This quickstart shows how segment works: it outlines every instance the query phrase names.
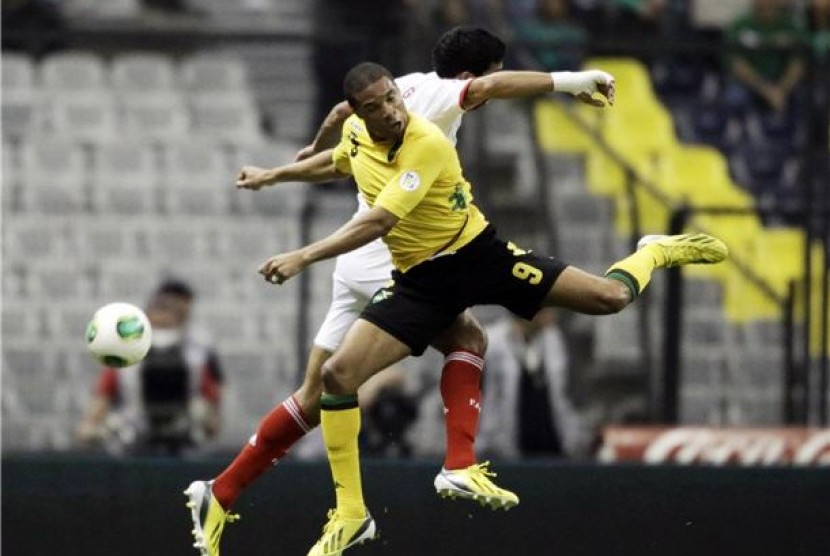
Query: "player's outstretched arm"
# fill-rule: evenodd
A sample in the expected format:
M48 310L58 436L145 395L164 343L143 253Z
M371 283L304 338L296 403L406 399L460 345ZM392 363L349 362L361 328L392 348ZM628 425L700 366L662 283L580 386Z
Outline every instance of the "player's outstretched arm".
M347 118L353 114L353 110L347 101L342 101L333 107L322 123L312 143L300 150L294 159L300 161L324 150L335 147L339 141L343 123Z
M236 181L236 188L258 190L263 187L285 182L319 182L330 181L344 176L336 169L332 157L332 149L328 149L306 159L270 169L265 169L253 166L245 166L241 169Z
M500 71L472 79L463 103L464 109L470 109L490 99L506 99L537 95L552 92L565 92L573 95L583 102L600 108L606 104L604 100L593 97L594 93L598 93L605 98L609 105L613 105L615 100L615 82L613 76L601 70L586 70L575 72L555 72L551 73L532 71Z
M324 239L294 251L274 256L265 261L258 271L270 283L280 284L296 275L306 267L318 261L332 258L360 247L388 233L397 223L399 218L392 213L380 207L376 207L361 213Z

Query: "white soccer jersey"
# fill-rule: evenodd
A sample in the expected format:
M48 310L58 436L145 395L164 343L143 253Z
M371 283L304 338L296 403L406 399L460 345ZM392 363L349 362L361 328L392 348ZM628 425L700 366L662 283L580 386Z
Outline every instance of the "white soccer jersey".
M328 313L315 338L315 345L333 352L339 345L348 329L376 291L390 280L393 267L390 254L385 244L380 238L337 258L335 267L332 300ZM419 114L439 126L452 143L456 143L456 135L465 111L462 107L464 96L472 80L441 79L435 72L425 73L412 73L395 79L408 110ZM370 208L358 193L358 209L355 215Z

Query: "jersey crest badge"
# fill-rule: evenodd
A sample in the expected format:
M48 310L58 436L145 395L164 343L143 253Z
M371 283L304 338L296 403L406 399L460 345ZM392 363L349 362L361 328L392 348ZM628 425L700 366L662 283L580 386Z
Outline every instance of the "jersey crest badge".
M417 189L420 185L420 177L418 173L414 171L406 171L400 176L399 183L400 187L406 191L413 191Z

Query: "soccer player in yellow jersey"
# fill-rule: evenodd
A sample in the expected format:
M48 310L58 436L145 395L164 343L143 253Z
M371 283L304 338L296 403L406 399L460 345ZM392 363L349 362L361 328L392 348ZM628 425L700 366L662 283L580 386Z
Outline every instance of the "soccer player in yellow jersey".
M273 170L270 181L323 181L351 173L371 207L325 238L299 249L269 258L259 270L266 280L281 284L315 262L350 251L382 236L388 245L396 268L391 286L379 290L323 368L322 431L335 485L336 503L319 541L311 549L308 556L335 556L354 545L374 537L376 528L363 499L357 439L361 425L356 389L372 375L410 355L417 355L466 308L480 304L498 304L527 319L544 306L558 306L597 316L621 311L647 286L654 269L696 263L718 263L727 257L727 248L720 240L704 234L673 236L646 236L635 253L612 265L604 277L592 275L553 258L537 255L500 239L473 202L469 183L464 179L455 149L436 126L407 111L389 71L373 62L355 66L344 78L344 93L355 113L345 123L338 147Z

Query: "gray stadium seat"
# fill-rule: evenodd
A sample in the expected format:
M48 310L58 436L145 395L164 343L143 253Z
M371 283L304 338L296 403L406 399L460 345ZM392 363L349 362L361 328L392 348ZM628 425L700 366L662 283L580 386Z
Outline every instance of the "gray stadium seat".
M103 214L115 213L124 214L152 213L158 211L160 198L159 173L154 149L149 145L139 142L124 141L126 142L109 142L98 145L94 152L92 174L92 196L94 209Z
M115 100L111 94L105 91L97 91L89 94L65 96L53 93L44 103L49 115L47 131L52 135L64 139L90 144L111 142L119 136L119 128L118 113Z
M140 221L125 218L118 216L97 216L93 218L87 218L73 222L73 230L75 234L75 242L73 248L73 255L78 258L91 263L123 259L134 260L141 260L143 253L141 246L143 239L143 229Z
M247 73L247 69L244 61L227 53L217 52L203 52L186 58L180 63L182 86L189 94L204 95L227 94L236 94L241 93L250 97L252 93Z
M227 173L223 150L213 144L190 141L166 145L162 153L164 161L163 173L164 185L164 203L166 210L174 214L228 214L231 210L231 196L235 194L234 187L234 175Z
M174 93L165 93L161 94L147 94L122 98L120 102L123 122L123 133L135 140L159 142L185 140L188 136L190 124L189 114L181 95Z
M34 212L43 212L64 214L68 212L84 212L88 207L88 190L86 184L86 171L84 155L79 145L64 141L48 139L24 144L21 151L22 169L22 178L25 184L21 191L21 203L23 210Z
M50 55L41 62L39 68L40 78L42 85L47 92L59 93L64 96L75 94L82 94L104 90L109 86L108 79L108 67L98 54L82 51L64 51Z
M172 92L177 89L176 68L171 58L160 54L145 52L136 52L132 53L119 55L113 59L111 73L112 86L119 94L127 96L140 96L146 93L165 92Z
M259 113L255 105L250 101L235 95L212 96L207 96L192 98L189 103L192 115L192 131L208 139L231 145L239 143L262 140L263 135L261 130Z

